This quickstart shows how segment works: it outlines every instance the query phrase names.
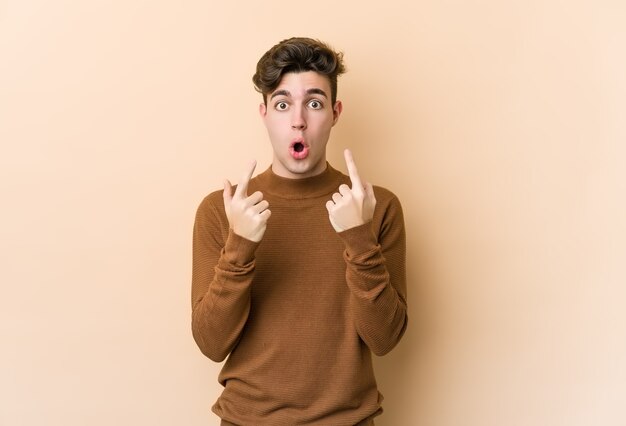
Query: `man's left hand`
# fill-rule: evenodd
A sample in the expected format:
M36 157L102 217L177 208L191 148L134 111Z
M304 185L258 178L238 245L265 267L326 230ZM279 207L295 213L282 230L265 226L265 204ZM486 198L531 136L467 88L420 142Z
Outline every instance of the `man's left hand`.
M346 148L344 155L352 185L352 189L343 183L339 188L339 192L333 194L332 199L325 204L328 211L331 224L338 233L354 227L362 225L372 220L376 201L373 189L371 184L367 182L363 184L358 173L357 168L350 150Z

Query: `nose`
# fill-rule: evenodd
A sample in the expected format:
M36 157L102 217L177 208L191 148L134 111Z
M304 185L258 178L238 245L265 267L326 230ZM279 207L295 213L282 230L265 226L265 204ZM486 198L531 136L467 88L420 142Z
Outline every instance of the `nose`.
M302 130L306 129L306 121L304 116L304 112L302 107L296 107L292 109L293 113L293 114L291 118L291 125L292 129L297 130Z

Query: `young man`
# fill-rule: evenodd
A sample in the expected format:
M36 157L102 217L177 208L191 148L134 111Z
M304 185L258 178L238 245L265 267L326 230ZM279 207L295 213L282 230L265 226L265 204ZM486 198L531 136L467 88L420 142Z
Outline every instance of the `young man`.
M337 99L337 76L344 72L341 55L319 41L306 38L290 38L274 46L259 60L253 82L264 97L259 109L273 148L272 166L252 179L256 163L251 163L234 190L227 180L223 190L208 195L198 207L193 238L192 324L194 340L205 355L218 363L228 357L218 378L225 390L212 408L225 425L372 425L374 417L381 413L382 395L378 392L372 366L371 352L382 356L395 346L406 329L405 232L400 202L390 191L362 182L350 151L344 151L349 177L334 169L326 162L326 147L331 130L341 114L342 104Z

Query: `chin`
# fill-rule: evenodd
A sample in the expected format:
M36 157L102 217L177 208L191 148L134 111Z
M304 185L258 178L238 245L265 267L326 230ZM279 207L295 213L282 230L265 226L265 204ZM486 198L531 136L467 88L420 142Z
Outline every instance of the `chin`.
M294 165L290 165L287 169L289 172L295 175L300 175L307 174L313 172L314 168L304 164L298 164Z
M302 178L321 173L325 168L325 159L315 158L315 155L309 155L307 158L299 160L294 159L290 156L275 157L284 173L288 173L293 178ZM323 166L319 165L323 163Z

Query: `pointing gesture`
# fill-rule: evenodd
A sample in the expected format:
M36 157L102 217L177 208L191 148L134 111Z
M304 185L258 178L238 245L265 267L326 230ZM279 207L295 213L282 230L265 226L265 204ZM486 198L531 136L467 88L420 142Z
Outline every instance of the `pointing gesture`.
M336 231L340 232L366 223L372 219L376 202L372 186L370 183L363 184L358 173L357 168L350 150L346 148L344 155L352 185L352 189L345 184L340 185L339 192L332 195L332 199L325 204L328 211L331 224Z
M269 203L263 199L263 195L259 190L248 197L247 192L248 184L252 176L256 166L256 161L252 161L248 170L243 174L239 183L233 195L231 182L225 179L223 196L225 210L229 223L230 227L237 235L255 242L260 242L266 229L266 225L271 213L269 209Z

